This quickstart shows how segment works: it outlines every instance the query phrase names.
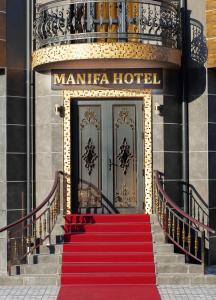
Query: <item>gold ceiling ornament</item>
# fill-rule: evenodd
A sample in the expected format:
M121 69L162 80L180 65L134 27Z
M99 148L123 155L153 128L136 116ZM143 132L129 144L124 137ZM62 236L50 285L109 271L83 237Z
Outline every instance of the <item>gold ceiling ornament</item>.
M129 98L134 98L134 97L143 99L144 106L143 115L144 139L144 175L144 192L145 213L152 214L152 186L153 182L152 173L153 173L152 166L152 111L151 113L152 106L152 97L151 90L128 90L64 90L64 107L65 109L64 122L64 185L65 183L64 189L65 193L64 195L66 211L65 212L70 215L72 209L71 205L72 201L71 197L71 168L74 168L71 165L71 132L70 128L71 124L71 110L70 101L81 99L93 99L97 98L106 99L111 99L115 98L117 103L119 97L120 99Z
M176 66L180 66L181 62L181 51L178 49L170 48L157 45L137 43L131 42L122 43L110 42L102 42L100 43L90 43L72 44L52 46L47 47L34 51L32 57L32 65L33 69L38 67L44 65L52 63L62 62L69 61L86 60L115 59L129 59L142 60L150 62L154 62L158 65L160 63L165 63L172 64ZM51 69L48 66L47 69Z

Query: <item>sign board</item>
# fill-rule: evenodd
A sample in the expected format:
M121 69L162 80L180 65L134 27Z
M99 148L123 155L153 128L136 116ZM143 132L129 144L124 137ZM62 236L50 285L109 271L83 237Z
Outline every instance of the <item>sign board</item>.
M163 89L163 73L162 69L108 69L80 70L75 69L71 70L52 70L52 90L64 90L78 88L86 89L95 88L101 88L124 89Z

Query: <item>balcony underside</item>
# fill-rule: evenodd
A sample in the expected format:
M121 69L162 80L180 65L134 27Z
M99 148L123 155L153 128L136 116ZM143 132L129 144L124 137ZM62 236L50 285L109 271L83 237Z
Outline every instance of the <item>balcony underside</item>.
M43 72L48 72L52 69L77 68L133 68L137 67L162 68L179 68L181 63L181 50L156 45L135 43L120 43L90 43L74 44L60 45L48 47L37 50L33 53L32 62L33 67L36 71Z

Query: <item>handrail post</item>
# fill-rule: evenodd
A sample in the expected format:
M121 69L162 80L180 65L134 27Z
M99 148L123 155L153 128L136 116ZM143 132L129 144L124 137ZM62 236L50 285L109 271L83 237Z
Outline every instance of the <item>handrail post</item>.
M7 256L7 267L9 276L11 276L11 272L12 260L12 253L11 238L11 232L9 231L7 231L7 253L8 251Z
M205 254L205 230L203 230L201 234L201 257L203 269L203 273L205 270L205 257L206 259Z
M195 205L195 202L193 200L193 192L191 188L189 191L189 215L193 217L196 217L192 215L193 209L193 205Z
M50 208L50 200L48 203L48 229L49 241L49 245L51 245L51 223Z

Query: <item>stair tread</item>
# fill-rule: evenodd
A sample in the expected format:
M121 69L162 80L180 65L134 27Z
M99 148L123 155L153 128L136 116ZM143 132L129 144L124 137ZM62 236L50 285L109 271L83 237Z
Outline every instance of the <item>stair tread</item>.
M115 225L129 225L127 224L134 225L146 224L150 225L150 222L146 221L140 221L136 222L102 222L86 223L68 223L68 222L63 225L69 225L86 226L90 225L88 226L95 226L106 225L110 226Z
M109 245L113 243L113 244L126 245L141 245L152 244L152 242L146 241L139 241L141 242L136 241L132 242L134 241L122 242L110 242L102 241L90 242L86 241L88 242L78 241L80 242L75 241L73 242L64 242L64 245L84 245L88 244L93 245Z
M111 275L115 277L123 276L127 277L136 276L138 277L151 275L155 275L155 273L137 272L91 272L86 272L82 273L63 273L63 275L68 277L69 276L80 276L84 277L85 276L89 276L90 273L92 277L93 276L101 276L101 275L105 277Z
M117 266L118 265L122 266L129 265L127 266L136 265L154 265L154 262L63 262L63 265L85 265L83 266L88 265L102 265L102 266L106 265L110 266L111 265Z

